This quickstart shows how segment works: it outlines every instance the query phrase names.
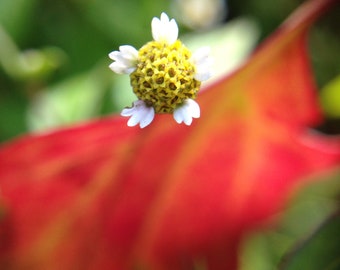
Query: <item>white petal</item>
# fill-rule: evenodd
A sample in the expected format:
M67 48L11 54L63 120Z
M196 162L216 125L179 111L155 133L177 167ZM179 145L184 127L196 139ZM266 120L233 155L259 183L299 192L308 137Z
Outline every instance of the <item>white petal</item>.
M123 74L126 72L124 72L126 68L125 66L120 64L121 63L115 62L114 62L110 64L109 67L112 71L118 74Z
M206 46L207 47L202 47L195 51L192 57L193 62L196 64L202 63L203 62L210 58L211 48Z
M128 126L131 127L137 125L140 121L141 116L140 115L136 110L133 115L130 118L127 123Z
M199 71L196 71L196 72L194 76L195 79L202 82L207 80L212 77L212 74L211 70L203 70Z
M146 105L144 101L140 100L138 100L133 103L133 107L131 108L126 108L122 110L121 115L124 116L131 116L127 123L128 126L134 126L138 124L139 124L141 128L143 128L150 124L154 118L155 113L153 107L150 107Z
M200 116L200 110L199 105L195 101L191 99L188 99L184 101L183 105L175 109L173 116L176 122L180 124L180 123L184 122L187 125L191 125L193 118L199 118Z
M109 57L115 61L109 65L110 69L119 74L129 74L133 72L136 68L136 65L138 57L138 51L133 47L129 45L119 46L120 51L114 51L109 54Z
M191 116L194 118L199 118L200 116L200 108L197 102L191 99L187 99L186 101L189 107L190 113L191 111Z
M174 111L173 116L175 120L178 124L181 124L183 121L184 116L183 115L183 111L182 107L178 107L180 108L176 108Z
M192 117L187 113L184 113L183 116L183 122L187 125L191 125L192 121Z
M154 17L152 20L151 24L152 32L153 39L156 41L159 41L161 32L160 28L161 30L160 20L158 18Z
M109 56L112 60L116 60L116 58L114 58L118 55L121 55L128 59L133 60L137 59L138 55L138 51L132 46L128 45L124 45L119 47L119 51L114 51L109 54Z
M109 67L111 70L118 74L129 74L133 72L136 68L135 66L127 66L122 63L118 62L114 62L110 64Z
M125 65L123 66L127 66L131 65L131 62L132 60L128 58L120 52L119 51L115 51L111 53L109 54L111 55L109 55L111 59L119 63Z
M134 66L132 67L127 67L125 70L125 74L130 74L136 70L136 67ZM209 77L211 77L210 75Z
M159 19L155 17L153 18L151 23L152 33L153 39L156 41L162 42L162 41L167 43L171 45L172 44L177 40L178 36L178 27L176 21L173 19L169 20L169 17L163 12L161 15L160 19Z
M154 118L155 112L153 108L154 107L149 107L147 111L146 109L145 112L143 116L140 121L140 127L143 128L147 126L152 122Z
M168 23L169 23L169 18L165 12L162 12L161 14L160 21L165 24Z
M138 56L138 52L133 46L129 45L123 45L119 47L119 50L126 55L130 55L134 58L137 58Z
M208 47L203 47L199 49L198 49L193 55L191 59L193 63L196 67L196 73L194 76L196 80L203 81L208 80L212 75L212 66L213 62L211 57L210 56L210 48Z
M135 110L135 108L133 107L131 108L124 108L121 113L121 116L128 117L128 116L132 116Z
M173 44L178 38L178 27L176 22L173 18L168 24L167 29L168 27L167 32L166 39L169 45Z

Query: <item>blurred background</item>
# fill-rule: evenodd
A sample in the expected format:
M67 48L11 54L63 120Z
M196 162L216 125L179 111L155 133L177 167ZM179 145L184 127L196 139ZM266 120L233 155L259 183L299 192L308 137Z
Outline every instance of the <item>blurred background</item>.
M144 0L0 0L0 143L27 132L45 132L56 128L118 112L124 107L130 105L134 98L129 83L128 76L117 76L107 68L110 63L107 53L118 49L119 45L130 44L138 48L151 39L150 23L153 16L158 16L163 11L175 18L180 26L180 37L191 50L204 45L211 45L215 58L215 79L232 70L245 60L254 47L271 33L302 1L298 0L243 0L162 0L158 1ZM329 120L322 128L325 132L335 133L339 131L340 103L339 85L340 45L340 30L338 26L339 7L323 18L313 30L311 37L311 54L319 87L324 89L321 98Z
M120 45L129 44L137 48L151 40L150 20L164 11L171 17L175 18L180 27L180 39L191 49L206 45L210 45L215 58L214 71L216 75L213 80L231 71L245 61L254 48L273 31L303 0L228 0L63 0L0 0L0 142L4 142L22 134L46 132L58 128L117 113L130 104L135 99L129 84L129 76L115 74L107 67L111 62L107 55L113 50L117 50ZM313 185L291 204L280 227L266 233L251 236L243 248L243 270L257 270L274 269L281 257L300 237L304 237L315 228L331 213L338 207L339 177L331 177L320 184ZM320 89L320 100L327 119L319 130L331 134L340 134L340 30L339 25L340 11L339 4L319 21L312 30L309 42L310 54L315 74L315 79ZM320 250L324 250L324 243Z

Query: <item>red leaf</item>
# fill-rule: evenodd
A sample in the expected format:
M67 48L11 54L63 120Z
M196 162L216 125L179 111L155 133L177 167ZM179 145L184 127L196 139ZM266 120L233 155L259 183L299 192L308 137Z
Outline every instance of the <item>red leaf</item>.
M189 127L176 125L169 115L157 116L151 126L143 130L126 127L126 119L116 117L42 136L26 136L3 146L0 151L0 269L145 269L192 269L193 265L205 265L213 269L237 269L237 246L246 232L264 223L282 207L289 194L309 176L326 171L340 163L340 140L327 138L309 131L307 127L318 122L321 118L305 47L306 31L323 10L337 2L330 0L309 1L300 9L266 42L262 45L244 67L202 92L198 99L202 116Z

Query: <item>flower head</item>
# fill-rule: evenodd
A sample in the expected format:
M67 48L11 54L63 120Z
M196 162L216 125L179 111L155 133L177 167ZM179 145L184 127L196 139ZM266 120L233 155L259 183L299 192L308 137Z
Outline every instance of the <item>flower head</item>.
M113 51L108 55L114 62L109 66L113 71L119 74L129 74L132 88L138 99L131 108L127 108L122 111L121 116L131 116L128 122L128 126L134 126L138 124L142 128L148 125L152 122L155 113L172 113L174 118L177 123L183 122L187 125L191 125L192 119L200 117L200 111L199 106L194 100L201 85L201 82L207 80L211 75L211 60L209 56L209 48L203 48L192 54L188 48L178 39L178 27L175 20L171 19L163 12L160 18L154 18L151 22L153 41L149 42L142 47L138 51L131 46L127 45L119 47L119 51Z

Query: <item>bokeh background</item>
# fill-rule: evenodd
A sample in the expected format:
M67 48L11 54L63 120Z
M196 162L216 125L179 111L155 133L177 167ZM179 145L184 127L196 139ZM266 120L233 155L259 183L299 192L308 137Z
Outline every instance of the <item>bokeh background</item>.
M194 49L203 45L211 46L215 59L214 70L216 75L212 81L231 71L245 61L254 48L277 28L282 21L303 1L299 0L232 0L226 1L216 0L52 0L0 0L0 142L5 142L17 136L27 133L40 133L117 113L134 100L128 76L117 75L110 71L108 53L122 45L129 44L138 48L151 39L150 21L164 11L171 17L176 19L180 27L180 37L189 48ZM334 176L310 187L291 203L280 226L267 232L250 236L243 249L243 270L270 269L279 262L282 255L294 245L297 239L304 237L315 228L338 207L339 177ZM309 42L310 53L316 82L320 90L320 101L326 116L326 122L316 129L326 133L333 134L340 134L340 30L339 26L340 10L339 4L319 21L311 31Z
M110 51L118 49L119 45L130 44L138 48L151 39L150 20L164 11L177 20L181 29L181 37L188 47L193 49L201 45L208 45L212 47L215 58L215 80L220 75L231 71L245 59L256 45L268 36L302 1L296 0L240 0L163 0L159 1L143 0L0 0L0 141L5 141L24 133L47 131L51 129L118 112L124 107L130 105L134 98L127 77L114 75L108 68L110 61L107 55ZM323 18L313 30L310 43L311 55L318 84L320 88L328 87L321 97L329 120L322 128L325 132L335 133L339 131L339 94L340 38L338 19L340 15L338 7Z

